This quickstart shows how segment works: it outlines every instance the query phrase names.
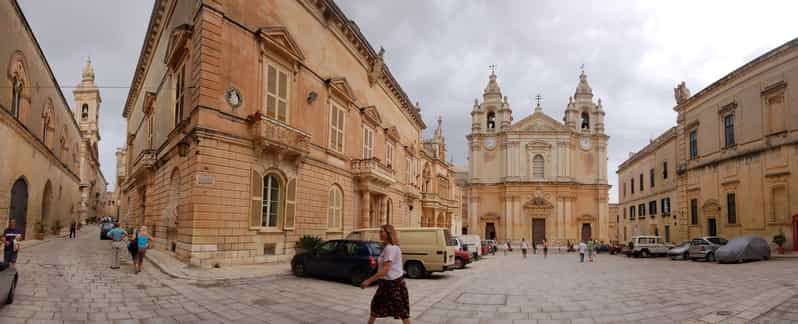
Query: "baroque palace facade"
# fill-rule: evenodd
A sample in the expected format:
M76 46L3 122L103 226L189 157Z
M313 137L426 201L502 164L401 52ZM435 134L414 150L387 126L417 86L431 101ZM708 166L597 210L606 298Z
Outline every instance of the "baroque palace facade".
M418 103L414 105L383 62L384 50L376 51L332 0L262 1L178 1L158 0L155 4L123 115L127 122L127 146L117 150L120 210L120 217L126 225L148 225L158 248L173 253L176 258L200 265L250 263L290 259L296 242L304 234L330 239L343 238L353 229L389 223L399 226L438 226L450 228L459 223L460 209L452 164L445 162L446 150L439 124L432 139L423 140L424 125Z
M532 114L514 123L507 97L503 97L494 73L490 75L481 104L476 99L472 111L472 129L468 137L469 151L467 175L461 176L468 215L464 232L500 240L508 239L517 242L523 238L539 243L544 239L555 244L575 243L583 239L610 240L607 170L606 161L608 136L604 132L604 112L601 101L594 102L592 90L583 71L574 95L569 99L562 123L544 114L539 102Z
M674 89L677 115L676 124L620 165L618 169L620 202L624 223L624 239L637 234L660 234L668 241L678 242L699 236L718 235L728 239L745 235L759 235L771 241L773 236L782 230L787 237L786 247L798 251L798 107L798 39L794 39L754 59L692 96L683 82Z
M29 239L37 232L36 224L41 221L48 233L56 222L66 227L73 220L83 220L88 217L101 216L105 206L102 197L106 190L106 181L100 171L97 146L100 139L97 121L99 116L100 100L99 91L94 84L94 71L89 61L84 65L81 83L73 91L75 106L81 110L71 111L47 61L21 10L15 1L0 1L0 25L6 31L0 44L0 68L3 72L0 94L0 215L5 215L0 226L5 227L9 219L15 219L18 227Z

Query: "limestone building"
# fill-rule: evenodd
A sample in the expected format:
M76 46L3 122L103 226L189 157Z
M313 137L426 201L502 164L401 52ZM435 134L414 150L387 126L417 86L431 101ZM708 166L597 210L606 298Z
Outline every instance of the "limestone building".
M75 91L75 107L88 106L85 120L79 117L83 112L71 110L33 33L16 1L0 1L0 25L4 31L3 42L0 42L0 68L3 72L0 94L0 215L4 215L0 226L5 227L9 219L15 219L19 227L29 239L37 232L36 225L40 221L49 234L56 222L65 226L73 220L80 220L97 215L102 206L101 194L105 192L106 183L100 170L96 144L100 140L96 121L99 110L99 91L95 88L86 88L82 86L93 84L94 73L90 63L86 63L83 73L83 81Z
M425 128L418 105L414 105L384 63L384 50L375 50L351 20L330 0L267 1L178 1L156 0L123 114L127 121L128 144L116 155L125 159L116 175L120 178L120 218L129 225L149 225L157 247L193 264L248 263L288 259L293 254L295 242L305 234L329 239L342 238L352 229L389 223L401 226L420 226L424 215L435 215L435 226L451 226L460 208L455 198L452 167L445 163L445 149L442 137L423 141L422 132Z
M630 157L618 166L619 203L622 221L622 232L621 239L626 242L634 235L658 235L668 242L681 242L684 235L673 235L686 225L679 223L675 213L671 213L672 207L679 206L679 196L677 192L678 177L676 173L677 162L676 127L669 129L652 141L643 149L635 153L630 153Z
M517 242L523 238L539 242L545 239L558 244L592 238L609 240L608 213L608 186L606 172L606 157L608 136L604 132L604 112L601 101L595 102L584 71L579 77L578 85L565 110L562 122L544 114L538 102L532 114L517 122L513 122L513 112L507 99L500 90L495 73L491 73L481 102L475 101L472 111L472 129L467 138L469 146L468 171L465 190L468 201L468 224L464 231L488 238L509 239Z
M632 233L658 233L667 236L666 226L671 226L670 241L677 242L698 236L719 235L730 239L742 235L759 235L772 242L772 236L783 230L787 238L787 248L798 249L798 196L796 189L798 181L798 91L798 39L794 39L750 61L692 96L683 82L674 89L676 104L674 109L678 114L675 126L619 166L619 182L630 186L625 199L622 193L621 204L629 213L625 227ZM653 172L658 186L633 194L631 181L639 176L648 179L647 172ZM666 212L651 216L651 206L643 213L646 217L640 220L640 209L647 202L670 197Z

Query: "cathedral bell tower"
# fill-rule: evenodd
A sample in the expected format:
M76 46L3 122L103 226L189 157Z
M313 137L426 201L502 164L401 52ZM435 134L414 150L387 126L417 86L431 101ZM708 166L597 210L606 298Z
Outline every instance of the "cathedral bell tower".
M74 117L77 121L81 132L81 139L79 147L79 171L81 198L79 210L79 219L85 219L88 215L89 196L92 189L92 171L99 168L98 162L94 159L97 157L97 146L100 139L98 122L101 99L98 89L95 84L95 74L90 60L88 58L83 68L81 81L73 91L74 100L75 102Z
M480 104L476 98L471 112L472 120L472 134L481 133L495 133L509 130L512 120L512 113L506 96L503 97L496 79L495 71L492 71L489 77L489 81L483 92L483 102Z
M567 127L580 132L594 134L604 134L604 117L605 115L600 97L597 104L593 102L593 94L592 89L588 83L586 74L582 71L579 77L579 83L573 97L569 97L569 101L564 116L564 122Z

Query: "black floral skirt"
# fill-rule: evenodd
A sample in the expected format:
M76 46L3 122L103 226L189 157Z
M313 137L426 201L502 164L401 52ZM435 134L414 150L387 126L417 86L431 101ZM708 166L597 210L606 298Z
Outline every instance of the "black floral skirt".
M392 317L398 319L405 319L409 318L409 296L406 284L402 277L395 280L379 280L378 288L371 302L371 315L375 317Z

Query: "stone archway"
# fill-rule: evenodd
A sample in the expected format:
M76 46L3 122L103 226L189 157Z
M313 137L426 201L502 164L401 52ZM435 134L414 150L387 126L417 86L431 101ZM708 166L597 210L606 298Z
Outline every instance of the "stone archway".
M53 197L52 186L51 182L48 180L46 183L43 191L41 207L41 221L44 225L49 227L55 221L51 219L51 209Z
M27 219L28 199L28 183L23 178L19 178L14 183L11 190L11 199L9 211L9 219L15 220L18 231L22 233L24 238L27 231L26 223Z
M174 252L176 251L177 236L177 227L179 216L180 192L180 174L178 169L175 169L172 173L170 180L170 194L169 207L166 212L167 214L166 224L167 242L169 251Z
M541 244L544 240L548 242L551 241L551 237L550 233L555 233L556 229L551 228L556 224L548 224L550 219L552 221L552 212L555 207L538 192L535 197L528 197L529 199L524 205L525 214L526 214L525 228L521 237L516 237L516 239L525 238L531 238L532 244Z

